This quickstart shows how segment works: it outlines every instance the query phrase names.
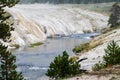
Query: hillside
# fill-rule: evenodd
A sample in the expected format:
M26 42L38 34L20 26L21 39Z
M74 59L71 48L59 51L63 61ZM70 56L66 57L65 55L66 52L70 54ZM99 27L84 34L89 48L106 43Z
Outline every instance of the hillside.
M104 54L104 50L110 42L110 41L115 40L120 46L120 28L118 28L111 31L108 31L108 32L101 35L97 37L96 37L90 41L90 45L95 45L100 43L100 45L99 45L91 50L90 50L87 52L86 52L82 55L79 57L82 58L87 57L88 59L87 60L82 62L81 64L85 65L82 67L88 68L86 67L90 67L87 69L91 70L91 65L93 65L99 61L102 61L102 57Z
M53 37L56 35L67 35L83 33L89 32L100 31L105 28L107 27L107 23L108 17L99 13L81 9L79 5L57 5L39 4L29 4L25 5L17 5L14 7L10 9L6 9L11 15L12 13L12 21L15 22L15 26L14 24L15 30L12 35L13 35L12 40L13 41L12 44L17 44L22 46L23 45L27 45L31 43L34 43L43 41L48 37Z
M78 58L81 59L86 58L88 59L83 61L79 64L81 64L81 68L84 69L88 70L90 73L86 74L84 74L81 76L79 76L67 79L68 80L76 80L74 79L79 78L79 80L94 80L92 79L99 80L112 80L112 78L115 78L115 80L119 80L120 79L119 75L120 76L119 74L118 76L120 67L119 65L108 68L104 70L104 69L100 71L96 72L98 73L94 72L91 73L92 69L92 67L94 64L100 62L98 61L103 61L103 58L102 58L105 53L104 50L110 42L111 41L113 40L117 42L118 45L120 45L120 26L117 26L117 28L109 31L105 33L104 33L101 35L96 37L90 41L90 45L95 45L100 43L101 44L96 47L88 51L83 53L78 53L82 55Z

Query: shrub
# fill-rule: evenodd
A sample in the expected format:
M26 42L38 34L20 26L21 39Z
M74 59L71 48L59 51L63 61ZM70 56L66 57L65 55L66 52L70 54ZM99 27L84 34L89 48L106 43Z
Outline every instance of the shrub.
M77 53L82 51L82 47L78 46L76 46L73 50L73 52Z
M85 43L83 44L79 45L81 46L76 46L73 50L73 52L78 53L84 50L88 50L89 48L89 43Z
M120 64L120 49L119 45L116 45L118 44L114 41L112 41L107 47L105 50L105 56L104 54L103 59L105 63L107 66L112 65Z
M80 69L80 64L78 62L71 59L69 59L69 56L67 52L65 50L62 55L63 56L58 55L60 56L55 57L54 61L50 63L49 69L47 71L46 75L50 77L51 78L56 78L54 79L63 78L70 76L78 74L80 70L79 67Z
M95 71L97 71L108 66L117 65L115 64L120 64L120 49L119 45L116 45L118 44L114 41L111 41L110 44L108 44L107 48L105 50L105 55L103 57L103 61L101 64L100 62L94 65L92 69Z
M101 69L106 67L106 64L99 62L100 63L96 63L92 68L93 71L97 71L101 70Z

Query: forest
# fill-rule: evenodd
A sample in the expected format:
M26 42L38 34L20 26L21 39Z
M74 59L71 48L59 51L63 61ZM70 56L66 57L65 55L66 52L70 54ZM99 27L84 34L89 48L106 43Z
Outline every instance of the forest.
M62 3L66 4L65 3L78 4L83 4L94 3L98 3L111 2L120 2L120 0L20 0L20 3L47 3L60 4L64 4Z

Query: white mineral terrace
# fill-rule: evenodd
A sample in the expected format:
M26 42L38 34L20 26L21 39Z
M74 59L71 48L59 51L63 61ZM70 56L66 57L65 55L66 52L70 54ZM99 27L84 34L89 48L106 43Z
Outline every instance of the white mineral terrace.
M107 23L108 17L107 17L103 15L98 13L80 9L79 5L71 4L73 5L68 4L64 5L40 4L28 4L22 5L24 4L20 4L15 6L14 7L9 9L7 7L6 10L10 13L11 13L14 19L15 25L14 24L15 30L13 33L13 37L12 37L14 45L15 44L24 45L28 44L42 41L46 39L46 37L51 36L53 36L57 34L67 35L74 34L82 33L87 32L92 32L97 30L97 31L102 29L106 27L107 27Z

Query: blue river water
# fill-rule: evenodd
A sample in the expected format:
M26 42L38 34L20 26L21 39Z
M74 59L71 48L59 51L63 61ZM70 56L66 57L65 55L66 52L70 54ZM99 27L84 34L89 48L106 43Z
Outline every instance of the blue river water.
M91 38L92 37L99 34L100 33L91 33L87 34L76 34L62 37L58 36L54 38L49 38L45 41L43 45L32 48L28 47L22 47L19 49L13 52L16 55L17 59L16 63L18 67L17 70L21 72L22 72L22 73L27 80L39 80L41 76L42 77L46 75L45 74L51 61L53 61L54 57L60 54L65 50L67 51L70 56L75 55L72 51L72 49L76 46L80 45L81 43L85 43L89 41Z

